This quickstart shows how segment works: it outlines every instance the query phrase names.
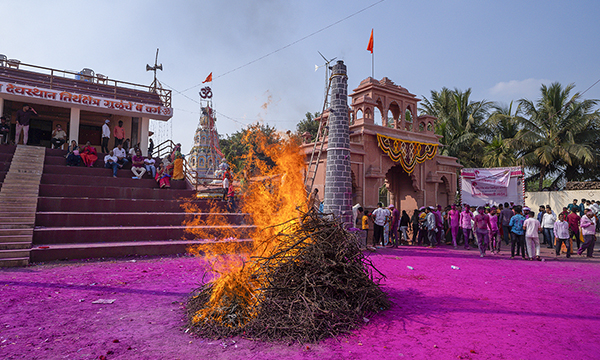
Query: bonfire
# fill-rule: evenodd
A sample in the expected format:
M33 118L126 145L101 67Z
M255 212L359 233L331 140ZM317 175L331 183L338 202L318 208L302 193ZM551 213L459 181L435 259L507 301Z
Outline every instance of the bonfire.
M213 338L243 336L256 339L313 342L347 332L365 323L371 315L390 307L387 295L380 289L379 282L383 276L362 252L357 238L338 219L307 208L302 172L304 160L293 137L262 149L275 163L275 167L256 166L269 180L249 184L242 207L257 227L252 234L253 244L250 252L234 241L219 241L215 244L200 246L190 250L210 261L212 279L193 292L187 304L188 328L199 336Z

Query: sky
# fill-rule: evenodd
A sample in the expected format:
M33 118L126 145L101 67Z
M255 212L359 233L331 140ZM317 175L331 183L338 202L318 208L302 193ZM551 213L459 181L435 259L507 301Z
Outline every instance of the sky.
M541 83L575 84L575 91L583 92L600 79L598 38L600 34L600 1L474 1L322 0L287 1L279 0L198 0L178 1L131 0L79 1L0 0L3 30L0 39L0 53L28 64L77 71L90 68L113 79L150 85L154 74L145 70L146 64L153 65L157 47L163 68L157 76L164 87L173 90L174 115L169 125L150 125L164 134L170 130L173 140L181 143L184 153L191 149L200 114L199 92L207 75L212 72L213 105L217 113L217 127L220 134L230 135L257 121L282 130L294 130L306 113L322 111L325 83L324 67L315 71L315 65L324 65L320 52L329 59L343 60L348 69L349 93L371 74L371 54L366 49L372 28L374 32L374 75L376 79L387 77L422 99L443 87L472 90L472 100L489 100L507 104L522 98L537 100ZM600 99L599 83L582 96L587 99Z

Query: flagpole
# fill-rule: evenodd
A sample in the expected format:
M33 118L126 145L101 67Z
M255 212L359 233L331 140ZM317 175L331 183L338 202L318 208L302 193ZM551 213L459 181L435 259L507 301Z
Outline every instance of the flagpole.
M374 52L372 52L372 78L374 78Z

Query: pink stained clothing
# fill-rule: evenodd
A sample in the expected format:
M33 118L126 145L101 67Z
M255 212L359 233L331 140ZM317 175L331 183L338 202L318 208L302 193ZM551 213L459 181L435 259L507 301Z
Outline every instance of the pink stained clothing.
M489 229L490 222L489 217L487 214L478 214L474 219L477 232L478 231L485 231Z
M498 215L489 215L489 223L488 227L491 232L497 232L499 231L498 226Z
M582 235L595 235L595 218L591 218L591 219L586 215L584 215L581 219L580 225L582 229Z
M464 229L472 229L471 221L473 220L473 216L472 213L464 211L460 214L460 219L459 224L460 222L460 227Z
M525 233L527 239L528 238L538 237L538 235L540 227L540 223L537 219L533 218L529 218L524 221L523 225L525 229Z
M450 219L450 227L453 228L457 228L459 227L460 219L460 214L458 210L455 210L453 209L448 212Z

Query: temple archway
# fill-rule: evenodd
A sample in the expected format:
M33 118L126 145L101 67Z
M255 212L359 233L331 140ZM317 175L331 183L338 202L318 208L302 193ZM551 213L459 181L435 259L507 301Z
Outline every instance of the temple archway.
M446 177L442 175L441 181L443 182L439 183L438 182L437 197L437 203L443 207L444 208L449 205L449 194L450 188L449 183Z
M386 174L386 179L389 184L390 200L395 206L402 210L406 210L410 215L414 209L418 208L418 196L419 192L415 185L413 177L404 170L401 165L394 165Z

